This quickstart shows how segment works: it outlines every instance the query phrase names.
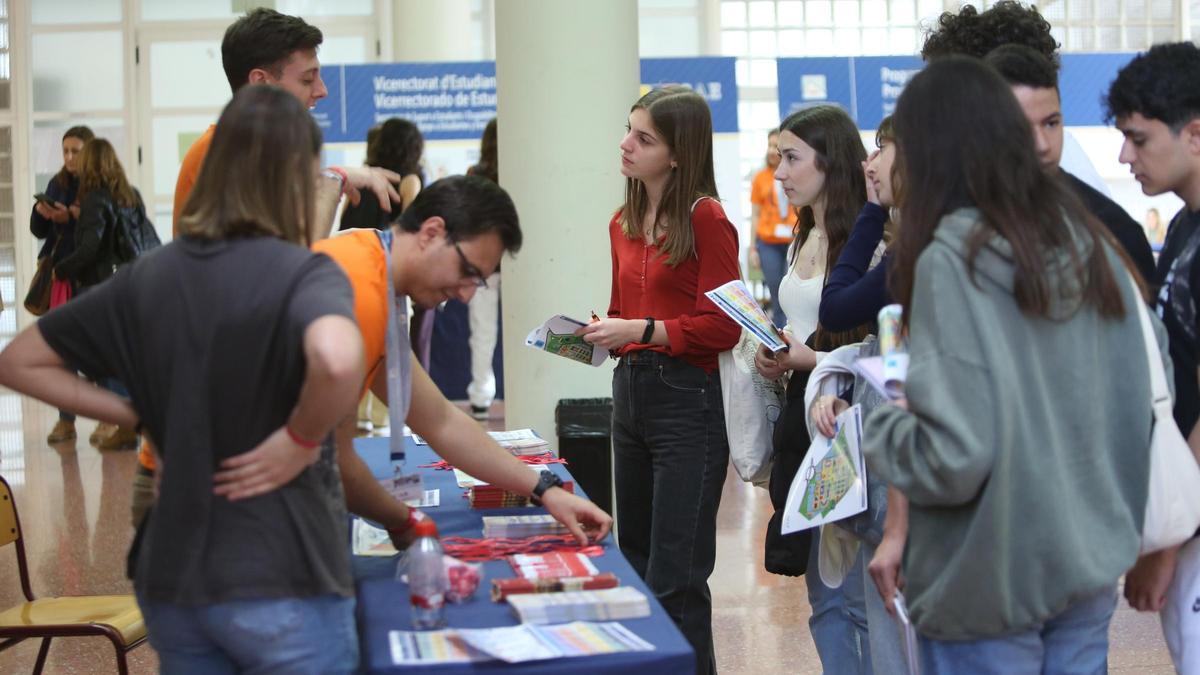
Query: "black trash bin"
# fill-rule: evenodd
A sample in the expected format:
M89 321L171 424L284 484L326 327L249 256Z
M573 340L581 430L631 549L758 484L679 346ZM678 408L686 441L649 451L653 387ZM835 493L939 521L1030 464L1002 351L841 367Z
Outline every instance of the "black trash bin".
M560 399L555 412L556 430L559 442L559 455L568 462L568 469L591 500L607 513L612 514L612 459L611 436L612 398L592 398L588 399Z

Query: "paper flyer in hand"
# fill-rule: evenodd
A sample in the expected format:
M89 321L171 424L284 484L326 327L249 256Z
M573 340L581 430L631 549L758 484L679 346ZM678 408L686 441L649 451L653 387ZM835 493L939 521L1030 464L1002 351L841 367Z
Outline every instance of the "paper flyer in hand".
M555 315L529 333L525 342L527 346L595 367L601 366L608 357L608 351L596 346L575 335L575 331L588 324L584 322L561 315Z
M893 606L896 611L895 617L903 637L902 650L907 668L907 675L921 675L918 642L916 631L910 620L905 600L901 592L896 590L893 600Z
M836 432L832 439L818 435L813 441L790 487L781 526L781 533L787 534L833 522L861 513L867 508L866 469L861 447L862 427L861 406L855 405L838 415Z
M909 360L906 353L894 353L886 357L882 356L865 357L857 359L853 364L853 369L859 374L874 388L890 400L895 400L903 396Z
M707 297L740 326L747 331L774 353L787 348L778 331L749 291L744 282L740 280L734 280L705 293Z

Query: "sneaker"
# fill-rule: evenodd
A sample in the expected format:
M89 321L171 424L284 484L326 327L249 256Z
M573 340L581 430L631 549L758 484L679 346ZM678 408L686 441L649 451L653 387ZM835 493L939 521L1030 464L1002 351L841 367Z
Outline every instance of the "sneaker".
M73 440L77 438L74 422L59 419L47 437L47 443L57 443L70 440Z
M137 449L139 438L137 433L130 429L123 428L118 426L108 437L101 440L97 446L100 450L130 450Z
M477 406L473 404L470 407L470 413L473 418L480 420L487 420L490 416L490 406Z
M117 425L110 423L106 423L100 422L89 437L89 443L92 445L97 445L110 436L116 429Z

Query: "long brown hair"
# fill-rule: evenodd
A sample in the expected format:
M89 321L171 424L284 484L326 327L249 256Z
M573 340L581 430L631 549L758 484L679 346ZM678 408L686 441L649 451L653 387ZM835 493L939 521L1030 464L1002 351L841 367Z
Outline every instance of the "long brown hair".
M815 151L815 165L824 175L822 194L825 205L824 221L827 244L827 254L824 274L827 279L848 239L856 219L866 201L866 187L862 164L867 155L856 125L845 111L834 105L818 105L796 111L783 120L779 128L796 136ZM869 332L866 327L833 334L818 325L813 348L824 351L861 340ZM794 228L795 243L789 266L794 265L799 250L807 240L816 224L813 206L801 207Z
M84 125L79 125L68 128L61 138L64 142L69 138L73 138L79 140L85 144L94 138L94 134L90 128ZM68 189L75 178L70 173L67 169L64 162L64 165L54 177L55 182L63 189Z
M671 85L649 91L631 107L631 112L640 108L646 110L656 131L665 140L677 167L671 171L655 213L655 224L665 228L666 238L661 250L668 265L675 266L696 255L693 230L691 226L691 205L701 197L718 198L713 162L711 113L705 100L688 88L678 85ZM627 177L624 203L619 215L624 234L631 239L643 237L645 213L650 203L645 186L640 180Z
M1032 131L1008 84L993 70L974 58L946 57L933 62L911 80L898 101L894 119L897 141L897 161L906 194L920 198L903 198L900 208L903 224L895 251L890 290L905 308L904 323L909 321L917 259L931 242L942 217L961 207L975 206L982 219L967 240L967 265L973 280L977 255L998 234L1012 247L1015 301L1023 314L1061 320L1055 301L1066 300L1076 307L1092 304L1103 317L1120 318L1126 313L1120 289L1101 242L1108 242L1141 284L1122 250L1058 178L1042 170L1031 141ZM1064 251L1070 255L1067 284L1056 284L1046 270L1046 251Z
M312 241L311 228L314 224L315 162L321 147L321 134L311 115L295 98L280 88L267 85L251 85L240 89L219 118L210 148L180 218L179 231L183 235L214 240L245 236L271 236L307 246Z
M104 189L108 191L117 205L124 207L131 207L137 205L138 200L119 161L112 145L105 138L95 138L86 142L79 159L79 172L80 184L78 198L81 203L90 192L97 189Z

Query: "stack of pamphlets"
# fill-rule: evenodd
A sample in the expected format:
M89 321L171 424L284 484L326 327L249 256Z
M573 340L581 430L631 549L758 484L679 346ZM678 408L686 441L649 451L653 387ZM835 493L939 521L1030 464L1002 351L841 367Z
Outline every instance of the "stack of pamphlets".
M564 623L574 621L603 621L639 618L649 616L651 612L647 597L634 587L627 587L589 591L574 591L555 593L510 595L507 599L521 623L542 624Z
M458 486L469 489L468 497L471 507L477 509L505 508L526 506L530 503L528 497L493 486L483 481L473 477L459 469L455 467L454 471ZM569 492L574 492L574 485L573 481L566 481L562 487ZM546 470L544 466L526 465L530 470L536 473Z
M483 537L488 538L523 538L540 535L551 534L561 534L567 532L566 526L556 520L552 515L546 514L536 515L490 516L483 516Z
M468 497L471 508L478 509L489 509L519 507L531 505L528 497L486 484L479 484L470 489ZM568 481L563 484L562 488L570 493L574 493L574 482Z
M520 456L525 455L538 455L550 450L549 443L531 428L513 430L488 432L488 435L500 445L514 455ZM413 435L414 442L418 445L428 445L427 441L418 435Z
M396 665L420 665L465 663L498 659L510 663L636 651L651 651L656 648L617 622L601 623L576 622L557 626L534 626L530 625L477 629L446 629L435 631L389 631L392 661Z
M392 543L389 534L383 529L372 525L360 518L355 517L352 522L352 551L355 556L374 556L383 557L396 555L397 550Z
M576 552L559 551L539 554L517 554L508 556L508 560L518 576L527 579L534 579L593 576L597 574L598 570L588 556Z

